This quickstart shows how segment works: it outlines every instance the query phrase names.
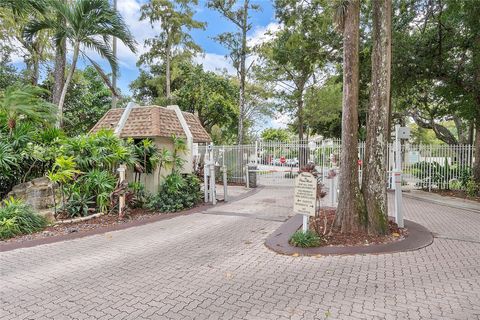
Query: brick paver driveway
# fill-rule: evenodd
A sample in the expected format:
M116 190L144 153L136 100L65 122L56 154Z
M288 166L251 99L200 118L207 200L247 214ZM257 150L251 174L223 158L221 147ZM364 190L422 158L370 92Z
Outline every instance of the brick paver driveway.
M379 255L332 257L294 257L277 255L263 246L264 238L277 228L291 210L291 188L265 189L244 200L213 208L206 212L119 231L70 241L0 253L0 319L264 319L480 319L480 213L461 210L405 198L408 218L420 222L436 233L437 237L431 246L415 252Z

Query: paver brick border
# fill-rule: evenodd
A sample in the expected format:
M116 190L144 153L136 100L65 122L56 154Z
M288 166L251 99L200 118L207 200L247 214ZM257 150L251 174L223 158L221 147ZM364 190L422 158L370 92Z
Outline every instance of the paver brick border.
M409 220L405 220L405 226L408 230L408 234L405 239L391 243L385 244L379 244L367 246L330 246L310 248L301 248L290 245L289 240L293 233L301 227L303 221L302 215L295 215L285 222L266 239L265 243L266 247L277 253L287 255L300 255L305 256L328 255L344 255L367 254L382 254L417 250L428 246L432 243L434 238L431 232L426 228L419 224Z
M121 230L144 225L155 222L198 213L213 207L211 204L202 203L202 204L190 209L174 213L170 213L153 215L145 219L129 221L124 223L111 225L94 229L93 230L77 232L61 235L44 238L35 239L23 241L16 241L0 243L0 252L4 252L22 248L34 247L39 245L48 244L70 240ZM241 200L251 196L259 192L264 187L257 187L235 197L231 197L228 202L218 202L216 206L221 206L232 202Z

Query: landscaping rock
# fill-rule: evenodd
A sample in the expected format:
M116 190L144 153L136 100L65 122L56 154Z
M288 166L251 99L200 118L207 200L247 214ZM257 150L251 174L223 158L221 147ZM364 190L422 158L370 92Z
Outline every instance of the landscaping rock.
M52 195L52 189L53 183L49 181L47 177L42 177L23 183L19 184L13 187L11 192L7 194L7 198L12 197L16 199L21 199L32 206L35 210L41 210L50 208L54 206Z

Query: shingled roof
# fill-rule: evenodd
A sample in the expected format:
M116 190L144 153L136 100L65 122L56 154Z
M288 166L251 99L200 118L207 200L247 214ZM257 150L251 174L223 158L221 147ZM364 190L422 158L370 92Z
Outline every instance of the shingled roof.
M158 106L134 106L131 110L123 128L120 133L120 137L125 138L129 137L136 138L170 137L174 135L185 138L186 136L179 120L176 114L175 110ZM201 124L197 116L191 113L183 112L182 113L193 136L193 142L210 142L211 138ZM95 133L101 129L115 129L125 109L119 108L117 109L110 109L97 123L90 131Z

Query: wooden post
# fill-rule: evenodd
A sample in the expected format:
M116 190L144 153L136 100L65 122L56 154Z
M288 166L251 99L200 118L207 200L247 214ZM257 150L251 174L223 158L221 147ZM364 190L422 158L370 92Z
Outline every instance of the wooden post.
M123 164L119 166L120 167L116 170L119 172L119 185L121 186L123 183L125 179L126 166ZM125 206L125 194L122 192L119 197L119 217L123 217L124 208Z

